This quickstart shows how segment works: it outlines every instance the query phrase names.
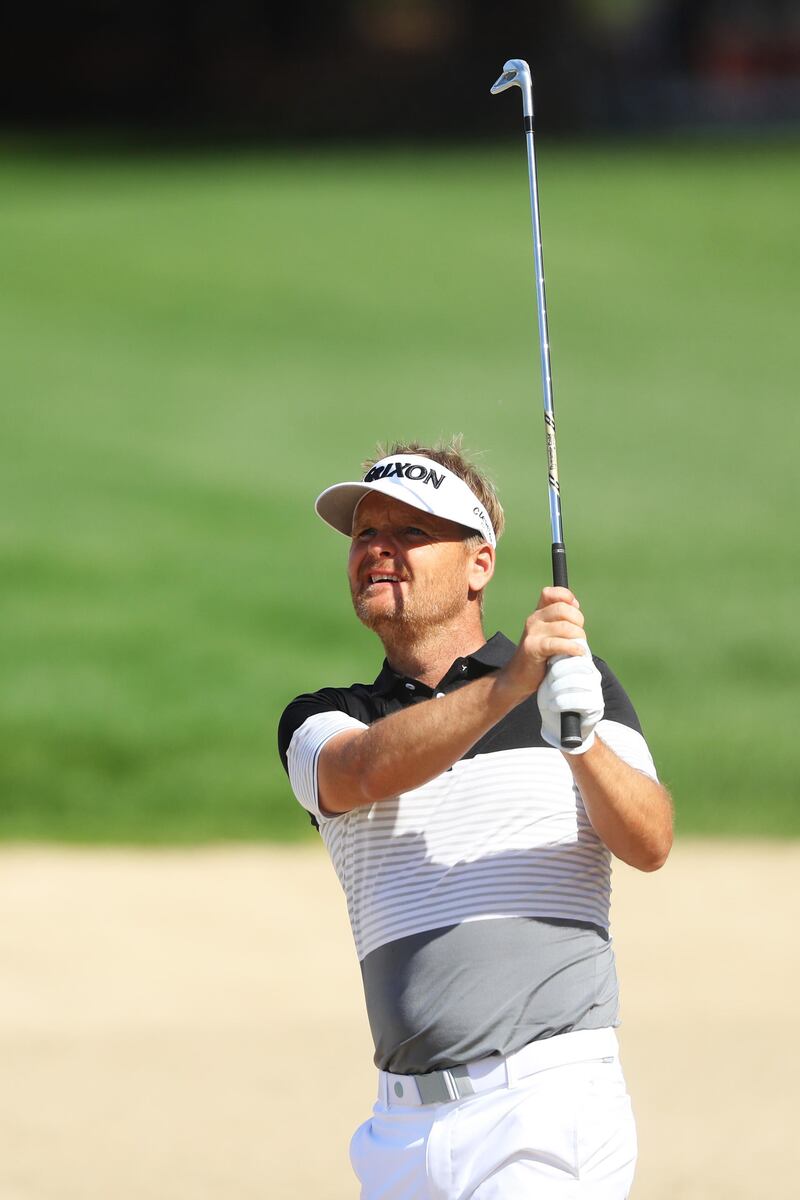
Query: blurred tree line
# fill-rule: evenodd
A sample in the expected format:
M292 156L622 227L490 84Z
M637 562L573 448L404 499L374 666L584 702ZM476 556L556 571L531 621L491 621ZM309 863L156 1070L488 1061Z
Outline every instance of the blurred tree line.
M495 136L498 124L487 91L508 56L527 57L535 73L537 103L550 132L613 130L635 132L692 125L800 123L800 7L795 0L562 0L558 3L512 0L493 5L477 0L286 0L281 5L261 0L80 0L51 9L17 4L7 18L0 86L0 118L7 129L128 128L165 134L268 140Z

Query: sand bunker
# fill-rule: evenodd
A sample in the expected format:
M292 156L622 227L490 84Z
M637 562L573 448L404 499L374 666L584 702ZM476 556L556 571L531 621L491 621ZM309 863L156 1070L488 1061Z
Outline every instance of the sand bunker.
M22 1200L352 1200L358 1192L346 1158L350 1132L369 1112L374 1090L371 1045L343 898L321 848L256 848L152 852L9 848L0 852L0 1199ZM622 1055L639 1122L641 1153L633 1200L787 1200L797 1195L800 1146L793 1127L800 1108L800 1054L795 1036L800 969L796 926L800 845L679 843L664 871L646 877L619 864L614 875L613 927L623 994Z

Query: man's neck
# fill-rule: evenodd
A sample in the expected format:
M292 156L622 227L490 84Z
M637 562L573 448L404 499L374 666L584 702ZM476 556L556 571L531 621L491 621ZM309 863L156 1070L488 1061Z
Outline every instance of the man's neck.
M417 632L411 639L406 631L390 629L382 639L388 663L398 673L417 680L433 688L440 682L456 659L472 654L485 644L486 639L480 624L471 624L467 627L453 628L445 626ZM404 636L391 637L396 633Z

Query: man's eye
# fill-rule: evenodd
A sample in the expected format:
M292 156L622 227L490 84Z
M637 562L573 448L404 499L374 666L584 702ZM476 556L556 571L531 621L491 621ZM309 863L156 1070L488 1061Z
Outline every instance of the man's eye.
M406 532L407 533L413 536L427 537L428 535L426 531L417 527L407 527Z
M362 539L370 537L374 535L375 531L373 528L366 528L360 530L354 535L356 539Z

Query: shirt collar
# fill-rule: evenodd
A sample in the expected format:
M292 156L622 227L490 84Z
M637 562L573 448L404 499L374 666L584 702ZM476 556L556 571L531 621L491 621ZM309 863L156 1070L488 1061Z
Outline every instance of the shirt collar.
M501 632L497 632L477 651L469 658L489 668L498 669L510 661L516 649L516 645Z
M516 648L515 644L498 631L481 647L471 655L456 659L441 681L442 685L448 685L458 678L477 678L491 670L495 670L505 665L511 659ZM386 696L408 693L411 689L406 685L413 684L415 692L433 695L434 691L418 681L399 674L384 660L383 666L373 685L373 693ZM466 664L466 672L462 669Z

